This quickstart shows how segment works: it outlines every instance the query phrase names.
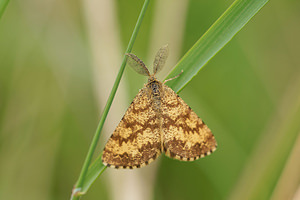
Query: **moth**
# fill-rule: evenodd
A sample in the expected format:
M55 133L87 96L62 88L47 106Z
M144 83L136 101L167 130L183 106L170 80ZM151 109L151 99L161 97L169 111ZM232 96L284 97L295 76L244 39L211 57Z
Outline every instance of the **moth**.
M104 165L113 168L117 168L131 169L143 167L152 162L162 153L169 157L183 161L193 161L210 154L216 150L217 144L214 136L211 131L207 126L197 115L172 89L164 83L177 77L161 82L154 76L160 71L164 65L168 56L168 46L166 45L159 49L155 57L153 65L153 74L150 73L144 62L135 55L131 53L127 54L127 63L138 73L149 77L148 81L136 96L105 146L102 156L102 161Z

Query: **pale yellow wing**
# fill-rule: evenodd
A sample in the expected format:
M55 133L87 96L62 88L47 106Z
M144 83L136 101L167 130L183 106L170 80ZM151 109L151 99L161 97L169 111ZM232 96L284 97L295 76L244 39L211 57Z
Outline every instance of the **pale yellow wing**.
M148 164L157 158L161 153L161 140L159 128L159 120L152 108L151 100L148 92L148 88L143 88L136 96L115 130L105 146L102 157L103 164L109 167L116 168L126 168L130 169L142 167Z
M165 85L163 85L163 95L161 104L163 125L162 129L163 135L163 145L165 153L169 157L185 161L192 161L210 154L216 150L217 144L214 136L211 131L197 115L172 89Z

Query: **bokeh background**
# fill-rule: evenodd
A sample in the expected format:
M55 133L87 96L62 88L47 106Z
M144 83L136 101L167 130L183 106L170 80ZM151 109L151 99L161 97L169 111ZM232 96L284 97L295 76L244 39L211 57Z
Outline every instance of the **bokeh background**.
M109 1L103 0L61 1L18 0L10 2L0 22L0 199L50 199L69 199L72 188L77 179L100 116L117 73L123 55L143 3L139 0L121 0ZM183 90L180 95L206 123L214 133L219 145L217 151L210 156L192 163L184 163L161 156L157 161L142 169L127 171L107 169L94 184L82 199L160 199L300 199L300 53L300 2L295 0L273 0L266 5L233 39L222 51L217 54ZM161 45L169 43L170 55L166 67L158 77L162 80L177 62L233 1L163 0L153 0L150 4L133 50L148 66L152 65L154 55ZM133 98L147 79L126 68L102 134L95 157L99 155L106 141L118 123Z

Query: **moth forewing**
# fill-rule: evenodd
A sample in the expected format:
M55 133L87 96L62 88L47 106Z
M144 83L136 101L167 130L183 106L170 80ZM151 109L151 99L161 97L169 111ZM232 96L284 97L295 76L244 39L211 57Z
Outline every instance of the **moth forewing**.
M156 117L156 113L151 104L151 100L148 94L149 92L147 87L143 87L136 96L113 133L111 137L106 144L103 152L102 159L103 164L112 168L123 169L131 169L143 167L156 159L161 153L161 142L159 122L158 118Z
M211 131L207 126L187 104L175 93L172 89L165 85L163 85L164 95L161 102L162 120L162 130L163 136L162 138L165 154L169 157L184 161L192 161L210 154L216 150L217 143Z
M153 73L155 74L159 72L163 67L165 63L169 53L169 49L167 44L165 45L159 49L155 57L153 65Z

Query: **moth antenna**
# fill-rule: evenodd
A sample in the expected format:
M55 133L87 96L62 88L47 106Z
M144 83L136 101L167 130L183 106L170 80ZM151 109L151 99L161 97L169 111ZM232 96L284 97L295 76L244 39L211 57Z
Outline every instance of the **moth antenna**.
M167 82L177 78L183 73L183 70L181 70L181 72L177 75L176 76L171 78L164 81L163 84L165 84Z

